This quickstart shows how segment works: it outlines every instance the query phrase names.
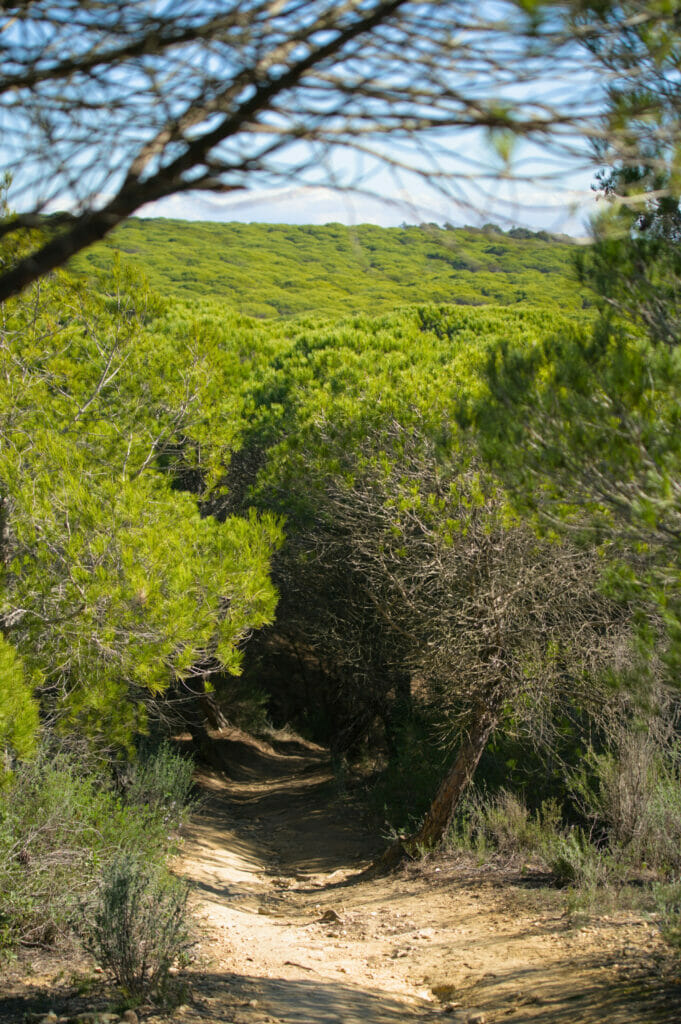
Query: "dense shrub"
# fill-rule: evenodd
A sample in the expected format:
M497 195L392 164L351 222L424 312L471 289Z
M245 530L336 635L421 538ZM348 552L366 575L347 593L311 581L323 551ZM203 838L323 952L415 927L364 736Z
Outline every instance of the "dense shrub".
M645 866L667 877L678 877L681 872L681 776L678 751L674 746L657 741L651 733L623 732L612 750L599 754L589 752L584 768L574 779L575 796L590 827L591 834L619 860L634 868Z
M656 909L659 916L659 923L662 934L666 941L681 954L681 882L677 881L670 884L656 885L653 891Z
M109 971L127 998L137 1000L150 996L167 1002L171 966L186 955L191 945L187 916L187 887L157 864L145 862L139 855L127 853L115 858L104 870L92 905L91 918L86 936L86 944L101 965Z
M551 872L555 885L565 889L568 912L596 907L630 904L655 915L662 935L673 948L681 951L681 784L678 751L672 739L657 736L655 721L646 732L622 729L608 751L588 751L579 770L568 775L568 788L572 787L572 807L565 807L573 822L568 823L557 800L547 800L534 815L516 793L502 789L491 795L473 789L460 808L448 836L448 847L475 853L479 858L529 856Z
M542 849L544 859L559 886L570 886L585 890L590 890L619 879L618 862L605 850L599 850L579 827L565 832L557 832L546 837Z
M130 781L125 793L126 803L130 805L144 806L152 810L162 809L165 820L171 823L178 823L184 812L190 805L193 786L193 765L191 761L178 755L168 743L164 742L151 754L142 757L133 763Z
M361 311L386 312L416 301L514 304L523 292L528 303L570 310L577 309L580 296L572 266L572 247L529 232L524 237L498 234L490 246L490 236L475 228L442 231L435 227L382 228L374 225L334 226L198 223L135 218L120 226L107 239L76 258L72 265L79 273L111 267L113 253L121 251L137 270L143 271L158 294L182 297L191 301L217 301L255 317L300 316L312 310L320 315L341 316Z
M169 834L182 822L191 766L167 748L162 749L136 768L129 798L121 794L107 775L94 773L91 766L75 756L40 754L34 762L21 764L0 794L0 948L18 943L43 944L80 927L82 905L96 893L100 872L122 854L134 854L151 865L162 863L169 846Z
M503 789L493 796L486 796L478 790L472 791L462 804L449 834L449 844L456 847L472 849L480 854L490 851L497 852L505 857L522 856L540 852L557 833L561 817L560 807L555 800L546 800L534 815L530 812L521 797L507 790Z

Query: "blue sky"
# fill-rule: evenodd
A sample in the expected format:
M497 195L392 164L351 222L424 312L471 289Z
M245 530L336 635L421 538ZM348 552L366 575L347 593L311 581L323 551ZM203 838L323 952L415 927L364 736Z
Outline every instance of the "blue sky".
M305 224L322 224L333 222L348 224L370 223L386 226L433 221L440 223L448 221L456 226L467 224L476 225L492 221L507 227L517 225L580 236L586 234L588 216L597 210L597 202L588 187L593 175L585 180L582 187L545 187L518 186L516 199L494 203L488 200L477 209L429 200L396 196L389 202L362 195L356 196L320 187L289 187L224 196L207 194L173 196L145 207L138 212L138 216L226 222L230 221Z
M139 215L220 221L249 221L321 224L334 221L350 224L369 222L387 226L428 221L457 225L495 222L506 228L517 225L583 236L597 201L590 189L597 168L589 163L588 144L574 134L575 126L535 133L544 143L518 141L510 154L502 153L503 141L480 128L437 128L427 133L404 131L382 134L380 116L377 131L363 134L361 116L355 133L352 113L348 114L350 128L333 134L346 115L343 106L314 142L303 141L291 130L287 143L255 170L226 176L229 184L253 183L249 192L177 194L137 211ZM20 211L32 208L78 210L90 203L100 207L112 197L141 138L156 129L156 92L141 98L141 121L129 120L138 100L136 82L123 78L124 101L114 117L100 95L85 121L78 105L64 132L59 116L46 138L10 95L0 131L0 165L11 168L16 176L9 201ZM519 60L524 52L509 30L493 38L500 68L486 76L475 63L442 70L442 84L483 104L494 101L543 120L546 110L594 112L602 100L603 84L572 47L553 63L545 57L526 68ZM271 144L264 127L274 130L272 118L262 118L263 134L247 129L225 149L228 164L232 146L237 165L245 153ZM502 21L508 5L490 0L479 0L479 8ZM391 66L389 58L378 70L389 85ZM457 100L443 110L456 124ZM283 139L291 127L282 113ZM462 124L470 116L463 103ZM438 105L431 83L431 101Z
M520 226L584 236L588 231L588 221L599 206L592 188L597 168L587 143L575 138L559 149L518 139L506 161L495 147L494 140L482 128L448 132L420 152L416 143L409 149L394 147L389 139L382 144L386 160L353 151L350 147L329 149L318 164L301 161L305 168L300 178L283 167L279 181L242 192L178 194L143 208L138 215L197 220L313 224L340 222L346 224L372 223L387 226L427 221L478 226L491 221L505 228ZM434 167L441 171L440 188L429 173ZM332 180L340 184L338 189L327 186Z
M162 216L193 220L320 224L337 221L346 224L373 223L385 226L424 222L479 225L492 221L505 228L520 226L582 236L587 235L589 218L598 210L598 201L591 187L597 171L589 141L567 130L556 137L547 132L543 142L516 139L506 154L498 140L486 129L466 127L400 142L388 135L369 141L363 153L365 139L358 139L358 146L320 147L320 160L310 159L305 142L287 147L274 180L255 181L253 190L222 194L178 194L141 209L139 216ZM547 66L546 74L502 88L497 99L520 104L538 102L555 103L558 109L569 110L572 102L585 111L597 107L604 83L576 59L567 73ZM327 185L334 180L342 186L336 190ZM431 175L440 171L440 186ZM345 186L362 185L361 192ZM288 174L295 165L303 170Z
M590 188L595 176L595 167L581 167L557 181L545 180L510 182L471 183L467 196L449 200L428 188L426 181L408 190L384 191L381 195L356 194L319 186L289 185L270 189L228 194L178 194L143 208L137 215L145 217L158 216L190 220L315 224L338 222L346 224L372 223L387 226L428 221L443 223L480 225L491 220L505 228L517 225L582 236L588 232L588 218L598 210L598 201Z

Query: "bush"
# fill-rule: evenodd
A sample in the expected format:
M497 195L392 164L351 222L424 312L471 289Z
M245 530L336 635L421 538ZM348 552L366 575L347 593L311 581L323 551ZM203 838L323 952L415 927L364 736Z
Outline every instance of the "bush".
M257 736L265 736L271 727L268 712L271 696L259 685L256 672L252 671L242 677L238 676L230 676L220 680L216 694L220 708L224 710L229 722L238 728Z
M92 909L92 920L86 936L86 945L101 965L110 972L126 997L136 1001L152 996L165 1002L169 993L170 969L175 962L184 958L192 944L188 927L187 902L188 887L158 866L146 864L136 855L127 854L117 858L105 868Z
M69 931L78 930L81 906L93 897L101 870L122 854L133 852L151 864L162 863L170 847L169 831L182 820L183 810L178 803L192 767L187 762L167 749L149 759L135 768L132 787L134 800L123 798L107 775L94 773L91 765L78 758L42 752L34 762L19 765L0 794L0 948L19 944L46 944Z
M474 790L462 804L449 837L449 842L455 846L474 849L480 853L491 849L505 856L525 855L542 852L549 840L555 836L560 820L560 808L555 800L544 801L538 811L532 815L521 798L507 790L502 790L491 798Z
M591 892L612 882L621 883L623 878L623 867L615 856L593 844L583 830L577 827L566 829L562 821L560 805L554 800L545 800L538 811L532 815L520 797L506 790L502 790L491 798L473 790L459 810L449 837L450 844L461 849L475 850L479 855L494 852L508 858L518 856L537 856L553 875L557 885Z
M591 824L591 832L619 859L634 867L644 866L667 875L677 875L681 870L681 776L678 750L661 743L648 733L624 732L619 738L614 750L601 754L590 752L585 769L574 779L576 796L585 817Z
M659 771L647 808L647 818L643 841L637 851L639 862L644 863L668 876L681 874L681 783L678 767Z
M556 881L559 886L572 886L576 888L591 890L604 885L613 878L616 871L616 864L608 854L594 846L578 827L565 834L555 834L547 839L543 846L543 856Z
M676 882L671 884L655 886L653 892L655 906L659 916L660 929L664 938L677 952L681 952L681 882Z
M111 794L92 778L81 779L75 766L62 757L52 761L42 757L34 763L18 767L0 802L0 933L5 946L18 941L31 944L45 944L67 929L83 894L92 883L107 846L119 840L120 809L113 804Z
M137 807L144 806L156 810L162 809L164 820L176 828L181 822L190 806L193 786L193 763L188 759L178 755L168 743L164 742L151 754L141 757L133 766L131 778L126 790L126 803Z

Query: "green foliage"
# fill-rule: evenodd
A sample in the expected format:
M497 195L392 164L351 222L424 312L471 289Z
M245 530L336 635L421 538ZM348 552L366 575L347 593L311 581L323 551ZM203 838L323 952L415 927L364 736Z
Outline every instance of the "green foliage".
M447 838L448 845L465 849L473 849L480 855L491 852L507 857L526 856L535 854L554 838L561 823L561 808L554 799L547 799L534 814L530 812L522 798L507 789L502 788L492 796L485 795L478 787L468 795L457 813Z
M679 877L681 873L681 779L678 750L655 741L648 732L629 730L620 735L616 744L600 753L589 750L582 765L573 771L572 784L575 799L589 825L590 834L606 846L617 861L635 870L644 865L664 877Z
M663 936L672 946L679 947L679 893L681 817L678 753L664 738L655 737L655 728L666 726L663 718L646 733L631 727L622 729L616 743L598 753L590 749L583 765L578 763L566 778L570 794L562 808L555 799L548 799L532 814L521 795L503 788L492 794L475 789L460 806L448 837L449 847L475 854L481 860L499 857L530 859L551 871L555 884L566 889L566 902L569 910L627 900L644 909L656 911Z
M681 882L676 882L656 885L653 891L655 906L658 916L660 929L665 940L677 953L681 953Z
M131 799L120 795L107 776L105 767L94 773L91 764L74 757L41 751L33 762L18 765L0 795L0 944L7 947L18 943L47 943L70 930L79 931L83 903L92 898L101 870L122 854L134 855L151 866L161 864L169 846L169 834L185 820L188 763L165 748L135 769Z
M312 312L322 315L340 316L359 312L379 314L413 303L446 303L466 305L534 305L576 312L582 301L575 284L571 258L575 246L551 240L543 233L526 232L524 236L468 228L443 231L434 226L390 228L362 225L352 228L337 224L314 226L184 222L161 219L131 219L114 231L111 236L72 262L79 273L110 268L113 253L122 253L130 264L143 270L153 287L163 294L190 299L210 297L255 317L292 317Z
M525 736L532 718L554 716L552 704L572 704L578 691L593 703L602 692L603 667L628 647L626 617L596 591L597 574L587 555L562 544L540 541L511 510L497 479L483 468L470 437L452 421L448 411L459 397L480 395L487 356L506 336L529 348L555 320L542 311L419 307L390 317L353 319L334 325L299 322L286 329L291 344L278 352L254 396L252 424L244 433L243 489L247 501L287 516L287 540L273 568L281 596L275 635L299 655L304 683L299 697L301 718L326 722L326 736L337 753L357 753L382 731L391 762L372 799L398 828L427 809L446 755L493 704L496 726L508 704L515 728ZM409 712L410 689L418 678L418 715L428 704L435 708L440 745L426 757L399 724Z
M12 646L0 634L0 752L4 749L6 755L10 754L23 758L29 757L34 751L38 726L38 705L32 695L33 687L29 685L20 658ZM2 777L2 768L0 764L0 782Z
M185 957L192 944L187 919L187 886L156 865L149 865L138 855L126 854L115 859L104 869L91 912L92 918L87 935L87 945L100 964L111 973L126 998L136 1003L151 996L162 1002L169 1002L170 988L170 969L177 960Z
M462 421L474 420L484 455L501 476L521 515L533 517L540 528L563 531L600 550L603 561L605 586L619 599L630 602L639 621L641 645L667 661L669 683L675 685L681 660L681 578L679 571L681 444L681 369L679 291L681 276L678 193L669 192L670 181L657 181L662 193L647 200L641 191L650 184L644 156L640 166L613 173L606 185L606 191L639 192L637 205L616 206L594 225L595 243L580 259L580 277L594 286L599 315L593 325L558 329L529 350L510 342L489 355L486 389L460 411Z
M427 710L419 707L398 730L395 739L395 754L371 782L368 794L368 802L374 816L384 828L397 833L409 832L423 818L441 781L446 754L437 740L437 724Z
M666 763L645 776L645 812L631 789L628 826L621 797L625 752L605 744L603 723L610 676L656 676L660 621L672 637L675 625L678 447L678 352L612 302L622 297L614 285L595 325L575 322L576 287L562 294L562 256L547 240L488 233L358 230L359 256L346 228L302 229L132 222L123 231L161 246L173 230L177 253L200 238L206 259L243 256L242 283L233 300L250 309L257 279L259 312L297 317L259 325L216 301L156 298L117 265L95 285L63 276L2 310L0 364L9 388L0 400L3 586L1 659L24 672L17 726L0 717L3 744L24 756L35 728L34 687L44 719L105 749L132 747L150 698L204 678L244 722L263 722L265 701L251 677L236 684L250 631L272 621L276 600L269 563L283 595L273 635L308 677L297 698L301 719L325 723L336 753L382 738L390 764L372 799L399 828L427 810L446 753L476 715L494 702L500 736L481 769L499 790L459 818L459 840L509 855L539 853L563 878L595 885L646 864L671 877L676 871L678 770ZM162 752L153 768L139 767L113 817L136 813L156 837L186 796L189 770ZM607 851L558 821L551 797L556 776L579 761L593 733L598 744L577 803L565 806ZM110 878L105 914L128 913L132 900L145 922L145 887L157 884L127 860ZM41 934L36 899L10 854L12 906L5 912L11 936ZM657 615L638 604L643 645L631 649L629 601L645 588L656 588ZM543 254L551 287L509 307L516 284L531 292L528 261ZM437 294L456 303L393 309L410 273L419 297ZM64 904L52 914L52 929L65 927L71 913L65 878L54 873ZM543 771L545 777L532 805L498 785L531 788ZM604 243L581 266L602 264L603 275L614 256ZM308 311L349 309L354 315L336 323ZM299 269L274 288L269 279L295 258ZM203 264L195 264L184 281L202 288ZM89 852L84 840L75 861L86 878ZM355 312L363 303L392 311L375 317ZM450 292L434 290L441 273L450 275ZM268 262L259 279L253 261L262 250ZM110 865L115 843L93 859ZM566 525L580 546L557 537ZM392 273L394 289L373 290ZM525 757L528 729L537 752ZM494 273L497 291L483 296Z
M163 741L153 752L152 756L141 756L132 763L131 774L126 787L125 796L126 803L131 806L138 805L151 811L161 810L168 821L172 822L191 805L191 794L194 786L193 777L194 766L191 760L179 756L169 743Z
M226 347L224 334L235 324L166 308L125 272L117 269L96 291L61 276L24 299L4 304L0 326L0 365L7 384L0 399L0 489L4 515L1 613L9 640L23 661L27 678L38 682L42 713L65 730L75 730L109 746L130 746L134 732L145 729L144 696L162 693L171 682L197 674L240 671L241 644L248 632L271 619L276 597L268 575L269 558L279 542L280 528L271 516L231 518L221 523L203 513L189 485L200 494L222 470L240 430L238 386L252 341L248 336Z
M221 706L226 710L230 723L240 729L257 736L266 736L271 727L269 712L272 695L265 687L257 671L238 676L223 677L216 684L216 692ZM248 650L250 657L250 644Z
M597 849L589 840L581 829L575 828L567 832L550 836L543 846L544 857L559 886L571 886L578 889L591 890L612 880L614 867L616 863L607 851Z
M422 306L381 317L358 316L333 324L309 318L279 329L280 347L254 377L243 438L244 449L261 455L253 462L260 475L251 497L293 519L314 513L318 482L331 472L351 478L366 439L371 436L376 450L397 421L406 433L412 429L435 444L440 452L471 459L472 451L468 438L462 438L451 418L452 405L463 395L477 396L483 387L482 378L488 355L506 338L521 347L531 348L556 322L555 313L529 309L466 309Z

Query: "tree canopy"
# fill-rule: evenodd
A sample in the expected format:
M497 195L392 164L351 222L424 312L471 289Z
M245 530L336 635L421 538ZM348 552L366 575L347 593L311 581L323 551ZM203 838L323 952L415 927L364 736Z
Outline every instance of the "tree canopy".
M261 641L296 650L304 670L314 664L319 688L300 697L327 705L336 749L349 750L382 721L389 757L416 695L460 749L420 837L438 837L494 730L511 721L518 732L538 714L545 736L579 736L596 721L613 679L649 682L652 707L664 681L674 685L681 652L679 377L678 32L668 3L505 3L481 10L467 3L370 0L207 4L37 3L4 7L0 107L6 162L31 211L1 212L0 397L0 741L6 762L31 755L38 725L116 750L128 749L167 694L199 702L216 680L240 673L251 632L275 622ZM348 149L399 173L430 172L434 187L448 189L465 174L449 149L452 128L487 131L508 174L514 139L549 140L557 153L589 152L612 165L599 181L612 209L595 228L595 245L575 262L590 295L581 310L578 286L559 314L553 296L532 307L520 280L495 286L491 275L510 273L502 235L491 229L462 267L448 264L446 298L460 305L495 298L483 309L420 305L375 318L355 313L340 324L314 314L263 326L220 305L155 295L116 259L91 278L102 250L79 262L80 275L44 273L104 235L146 202L192 188L234 190L291 180L364 188L371 182L337 160ZM256 313L305 313L299 274L297 308L280 309L263 273ZM570 68L577 75L548 101L536 86ZM424 232L412 228L396 244L424 246ZM367 252L376 252L376 231L365 229ZM423 257L447 262L447 249Z
M223 524L201 514L196 495L181 488L192 475L208 482L238 434L240 360L237 352L220 350L222 326L208 321L175 319L121 270L98 288L63 277L47 282L26 297L3 304L0 325L0 360L4 384L0 399L0 496L2 500L2 594L0 612L3 634L0 698L0 741L24 751L37 722L29 693L38 688L44 720L56 728L77 726L84 735L123 747L144 724L148 699L176 682L197 678L207 682L217 672L240 672L240 645L251 630L271 618L276 600L267 569L281 532L272 517L231 519Z

